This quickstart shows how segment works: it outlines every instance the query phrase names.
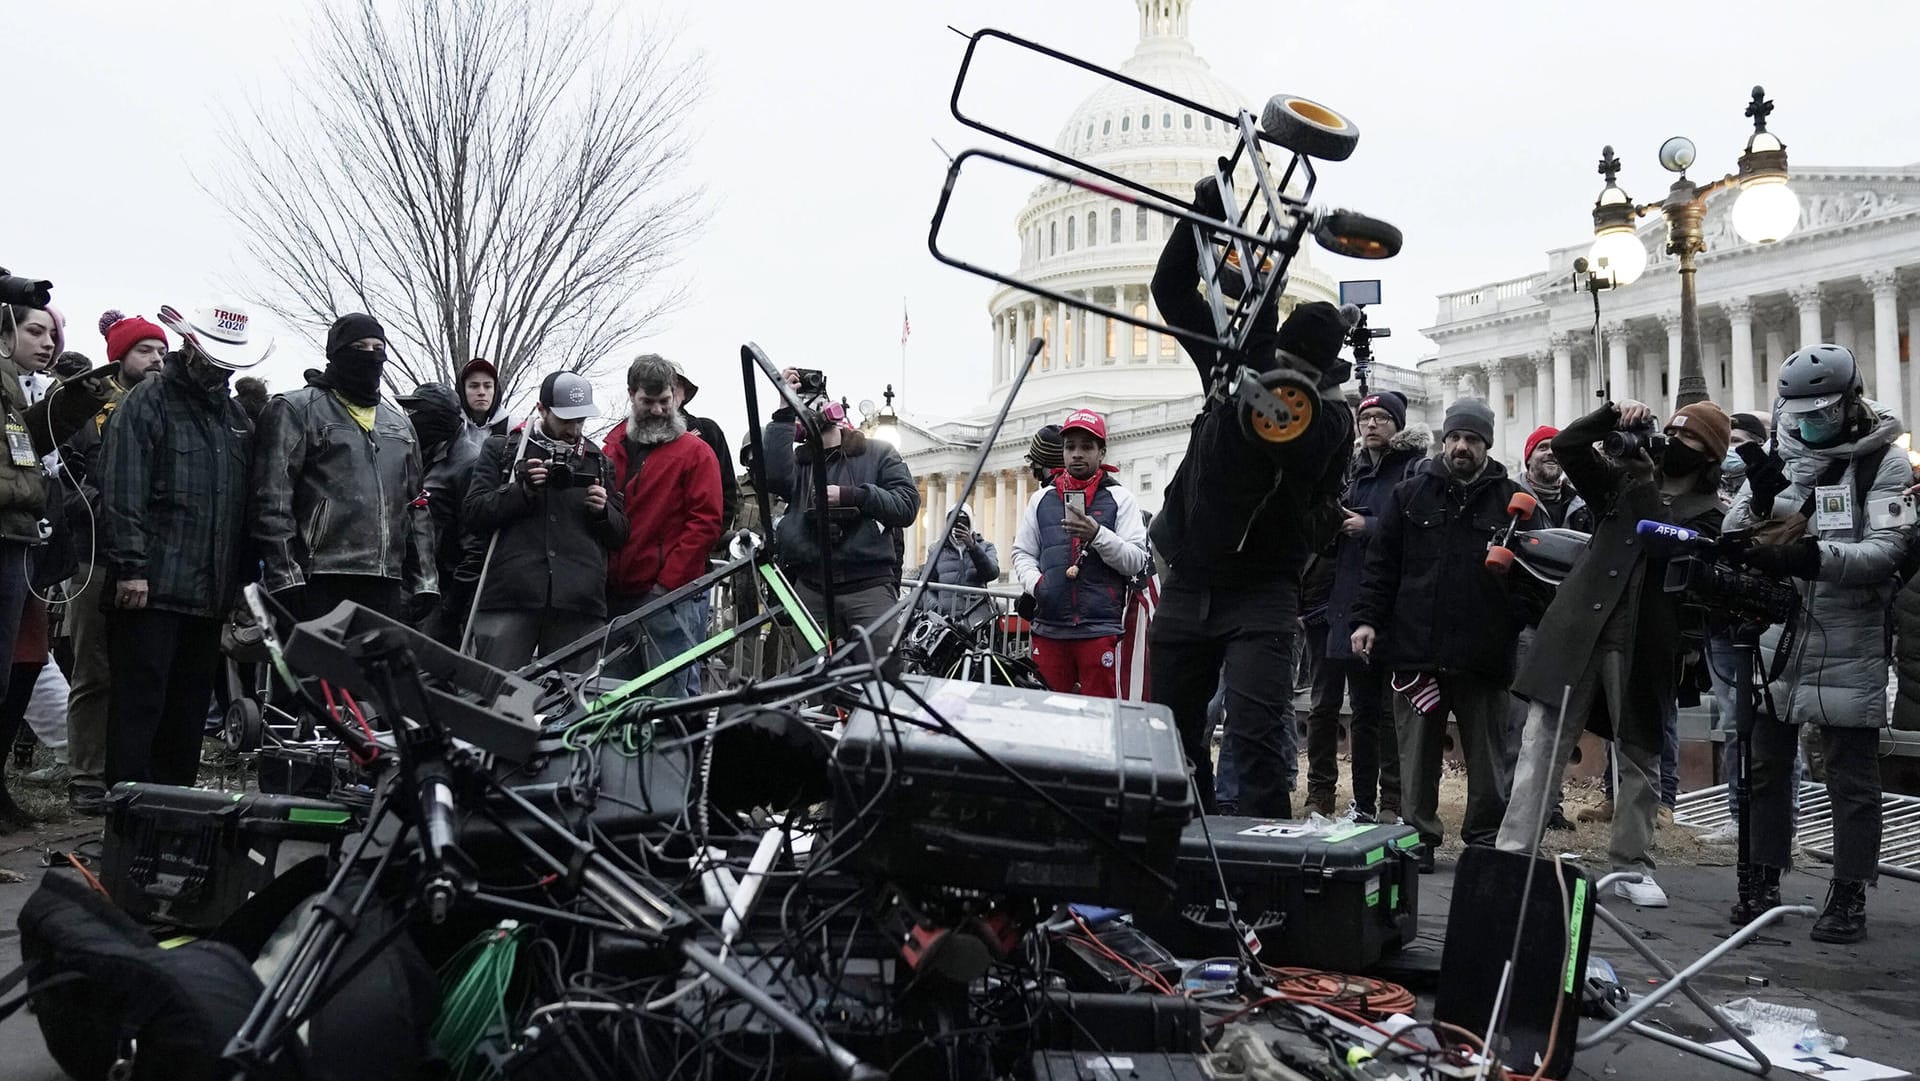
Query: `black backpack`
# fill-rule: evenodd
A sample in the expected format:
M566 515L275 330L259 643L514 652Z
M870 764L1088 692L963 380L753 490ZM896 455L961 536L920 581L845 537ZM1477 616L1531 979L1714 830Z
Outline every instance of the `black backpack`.
M79 878L58 872L47 874L18 917L24 964L0 979L0 995L25 979L26 990L0 1007L1 1020L30 1000L51 1056L74 1081L103 1081L118 1062L130 1063L132 1081L227 1081L232 1071L219 1066L220 1056L264 989L244 955L230 944L198 941L163 950L142 927ZM298 1077L296 1064L254 1073L260 1079Z

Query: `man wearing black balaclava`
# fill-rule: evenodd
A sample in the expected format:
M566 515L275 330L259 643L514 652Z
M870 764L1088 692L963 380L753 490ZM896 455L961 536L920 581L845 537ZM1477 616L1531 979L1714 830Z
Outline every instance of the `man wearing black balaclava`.
M352 314L338 318L327 333L325 369L306 371L306 386L275 396L261 416L254 479L256 505L252 533L263 562L264 584L300 616L321 615L349 599L397 619L411 603L429 601L438 593L434 533L429 506L421 498L423 471L420 443L404 412L380 396L387 346L383 327L370 315Z
M1191 426L1189 444L1151 528L1153 550L1168 568L1149 638L1152 698L1172 709L1205 809L1215 805L1206 706L1224 679L1227 723L1234 740L1242 814L1289 818L1298 751L1292 712L1292 645L1298 623L1298 587L1308 556L1326 546L1343 520L1340 499L1354 432L1353 413L1338 389L1351 370L1338 356L1349 328L1339 309L1325 302L1301 304L1280 325L1278 288L1254 317L1245 346L1235 351L1183 344L1210 394ZM1198 248L1193 229L1183 225L1173 228L1151 282L1152 295L1168 324L1211 339L1216 333L1209 303L1199 291ZM1284 442L1263 438L1229 387L1243 370L1271 391L1273 379L1311 385L1319 400L1312 421ZM1218 219L1226 217L1219 192L1210 177L1196 186L1195 210Z

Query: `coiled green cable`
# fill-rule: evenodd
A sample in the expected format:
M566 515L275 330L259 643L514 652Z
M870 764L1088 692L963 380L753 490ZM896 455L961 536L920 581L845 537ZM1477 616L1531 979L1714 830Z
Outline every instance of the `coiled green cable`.
M473 1052L481 1040L493 1032L504 1031L507 1023L506 999L521 942L531 928L506 919L462 947L440 970L442 1005L430 1035L452 1067L454 1081L483 1078L487 1072L487 1064Z

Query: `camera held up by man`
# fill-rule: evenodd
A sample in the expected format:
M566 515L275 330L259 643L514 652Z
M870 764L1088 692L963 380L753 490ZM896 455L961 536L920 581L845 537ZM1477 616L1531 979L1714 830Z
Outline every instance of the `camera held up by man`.
M1723 510L1718 494L1720 465L1732 439L1727 413L1708 401L1684 406L1659 429L1649 406L1631 401L1605 404L1552 437L1552 451L1567 477L1593 508L1596 525L1586 553L1562 583L1538 626L1538 639L1557 647L1529 651L1511 687L1528 705L1508 809L1499 831L1498 848L1530 853L1540 838L1541 810L1559 790L1564 768L1584 728L1615 740L1618 774L1609 854L1613 870L1638 873L1639 879L1618 882L1615 892L1638 906L1663 907L1667 898L1653 878L1653 838L1659 801L1659 761L1666 725L1684 685L1690 693L1693 680L1684 659L1701 655L1705 626L1683 629L1684 612L1679 595L1665 589L1668 554L1654 551L1637 530L1641 520L1670 523L1710 536L1719 533Z

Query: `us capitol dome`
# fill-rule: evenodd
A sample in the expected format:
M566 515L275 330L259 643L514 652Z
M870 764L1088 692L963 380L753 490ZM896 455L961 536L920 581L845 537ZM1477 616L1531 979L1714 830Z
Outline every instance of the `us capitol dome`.
M993 328L990 397L980 416L926 427L903 424L900 447L923 490L921 523L908 534L907 567L918 566L953 504L1032 337L1047 341L995 446L972 502L974 527L997 544L1003 569L1009 568L1016 515L1037 487L1021 461L1034 431L1083 406L1108 414L1108 459L1148 511L1158 511L1162 490L1184 451L1188 425L1199 408L1201 383L1175 336L1139 328L1010 287L998 287L987 302ZM1017 277L1159 322L1148 288L1153 269L1174 220L1068 184L1046 181L1034 189L1014 222L1020 243ZM1122 83L1108 82L1071 113L1054 142L1056 150L1176 197L1190 199L1193 184L1234 148L1235 135L1219 122ZM1192 0L1136 0L1140 41L1118 70L1148 84L1226 112L1259 104L1215 75L1188 38ZM1337 285L1312 262L1305 245L1294 259L1281 305L1283 315L1299 302L1337 299ZM1236 175L1236 190L1250 191L1251 172Z

